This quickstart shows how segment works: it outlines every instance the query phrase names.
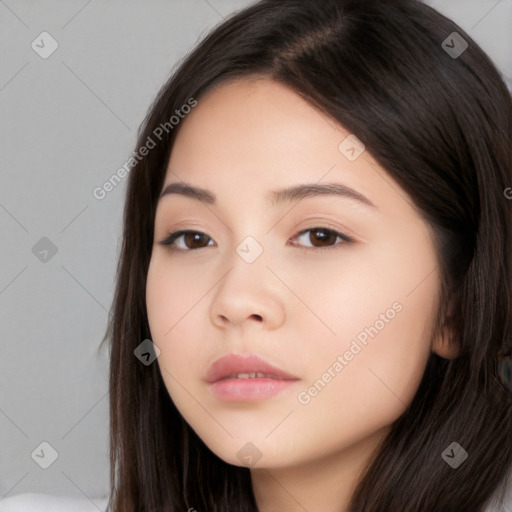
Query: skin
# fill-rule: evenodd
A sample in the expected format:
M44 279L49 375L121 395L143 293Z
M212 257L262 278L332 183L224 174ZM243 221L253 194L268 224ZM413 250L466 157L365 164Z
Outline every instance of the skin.
M433 339L432 329L441 279L430 228L413 207L408 196L366 150L352 162L337 147L350 133L285 86L261 77L222 84L208 92L182 123L170 159L164 185L182 181L211 191L218 197L216 206L180 194L161 197L156 212L154 245L147 278L146 301L152 340L161 351L157 360L168 392L181 414L211 450L229 464L244 466L237 453L248 441L257 447L262 457L250 468L254 492L260 512L319 510L326 512L345 511L351 492L393 421L403 414L415 394L431 351L448 358L457 356L447 329ZM300 379L271 399L249 402L225 402L211 395L204 378L211 361L230 353L253 353ZM270 206L264 196L271 190L301 184L330 182L349 186L370 200L376 209L340 195L323 195ZM350 346L357 335L377 322L396 302L403 306L351 360L305 405L298 400ZM248 235L260 244L264 252L250 265L235 250ZM158 244L172 232L185 228L208 236L198 242L181 236L175 243L175 249ZM326 241L315 234L318 227L337 231L354 239L349 243L331 234ZM315 251L315 247L330 247L330 251Z

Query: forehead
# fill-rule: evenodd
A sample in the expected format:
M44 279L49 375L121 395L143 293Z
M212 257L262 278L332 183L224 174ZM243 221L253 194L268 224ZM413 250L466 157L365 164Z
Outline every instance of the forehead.
M170 167L193 173L209 174L215 170L216 174L224 174L236 168L238 175L242 172L262 177L267 170L272 170L274 176L282 172L299 178L303 170L308 169L314 173L325 172L335 164L340 155L338 145L349 133L345 128L330 119L289 88L277 82L260 77L220 84L199 98L197 106L181 121L170 159Z
M218 84L198 99L198 105L185 118L180 125L178 135L179 140L189 135L193 127L194 134L202 135L202 132L208 132L209 137L215 139L228 134L240 140L238 135L241 129L254 135L258 133L273 135L265 141L270 142L276 135L275 143L281 145L299 137L310 141L311 132L316 132L321 136L325 136L325 130L336 132L338 136L346 132L345 128L311 105L298 93L281 83L262 77L252 77ZM288 132L290 137L284 138Z

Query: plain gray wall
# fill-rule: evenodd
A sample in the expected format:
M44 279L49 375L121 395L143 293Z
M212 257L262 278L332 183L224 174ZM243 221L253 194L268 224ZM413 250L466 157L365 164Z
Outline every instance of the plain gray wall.
M98 497L108 496L108 365L106 349L98 358L95 352L104 333L111 301L121 232L121 219L126 179L100 201L93 196L94 187L100 186L125 163L134 148L137 129L157 92L177 62L203 34L230 13L251 3L246 0L179 0L125 1L118 0L28 1L0 0L0 131L1 162L0 181L0 326L2 334L0 368L0 497L32 491ZM427 2L459 23L491 56L512 85L512 0L439 0ZM49 36L37 37L46 30L58 43L58 49L44 60L39 54L52 48ZM41 443L48 442L59 455L50 467L43 469L34 461L51 461L52 450Z

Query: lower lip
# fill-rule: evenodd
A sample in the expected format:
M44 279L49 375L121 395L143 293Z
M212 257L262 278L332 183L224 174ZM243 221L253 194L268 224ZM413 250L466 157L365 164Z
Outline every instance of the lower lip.
M293 384L297 380L290 380L266 378L255 378L251 379L227 379L218 381L210 384L210 390L215 397L225 401L233 402L240 401L253 401L267 398L276 395Z

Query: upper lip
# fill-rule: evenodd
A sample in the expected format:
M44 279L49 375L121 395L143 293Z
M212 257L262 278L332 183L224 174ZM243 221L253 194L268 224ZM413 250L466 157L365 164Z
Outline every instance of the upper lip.
M284 380L297 380L297 378L281 369L274 366L263 360L257 356L252 354L244 355L230 354L216 360L209 366L206 378L207 382L212 383L235 374L244 373L254 373L259 372L269 374L277 378Z

